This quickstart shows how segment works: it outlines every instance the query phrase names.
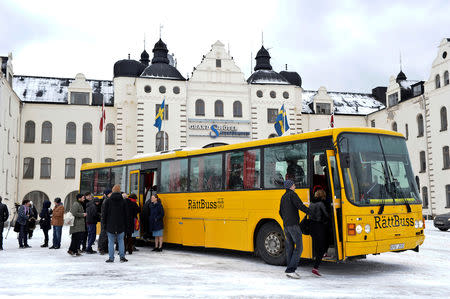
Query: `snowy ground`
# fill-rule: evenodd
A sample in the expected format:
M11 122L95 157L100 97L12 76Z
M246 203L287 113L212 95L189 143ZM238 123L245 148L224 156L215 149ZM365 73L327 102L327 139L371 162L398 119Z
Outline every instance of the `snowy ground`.
M442 232L433 227L432 222L427 221L426 236L425 242L419 252L388 253L376 256L369 256L364 260L341 263L324 263L321 268L322 278L313 277L311 273L311 263L307 262L299 268L300 280L287 279L284 274L284 267L267 265L253 255L219 250L209 250L186 248L172 246L161 253L151 252L151 248L143 247L140 251L127 256L129 263L105 263L107 256L93 255L84 255L80 257L69 256L66 252L70 241L67 228L63 231L63 244L66 249L52 250L39 248L43 238L41 230L36 230L35 235L30 241L31 249L18 249L15 233L10 234L4 245L5 250L0 252L0 299L7 296L30 297L72 297L83 298L95 296L132 298L143 297L253 297L287 297L378 298L407 297L416 298L450 298L450 232Z

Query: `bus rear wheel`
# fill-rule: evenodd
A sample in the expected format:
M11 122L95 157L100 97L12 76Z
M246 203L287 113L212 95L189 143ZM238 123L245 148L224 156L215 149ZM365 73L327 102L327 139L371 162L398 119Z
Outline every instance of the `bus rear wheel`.
M269 264L274 265L285 265L286 261L285 256L285 241L284 234L282 230L279 225L273 222L270 222L263 225L258 232L256 242L256 246L259 254L264 261Z

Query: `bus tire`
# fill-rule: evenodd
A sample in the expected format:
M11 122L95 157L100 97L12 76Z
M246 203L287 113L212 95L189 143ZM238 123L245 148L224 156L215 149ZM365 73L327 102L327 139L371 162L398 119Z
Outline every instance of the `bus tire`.
M286 265L285 250L285 240L283 231L280 226L276 223L272 222L268 222L261 227L258 232L256 242L256 246L258 253L263 260L267 263L273 265Z

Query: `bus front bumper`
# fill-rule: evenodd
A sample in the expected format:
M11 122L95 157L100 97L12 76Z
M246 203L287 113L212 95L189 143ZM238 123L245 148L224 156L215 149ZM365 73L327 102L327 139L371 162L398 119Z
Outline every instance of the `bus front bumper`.
M345 242L345 253L346 257L356 256L381 253L388 252L401 251L413 249L423 244L425 237L423 234L418 236L401 238L383 240L375 241L353 242Z

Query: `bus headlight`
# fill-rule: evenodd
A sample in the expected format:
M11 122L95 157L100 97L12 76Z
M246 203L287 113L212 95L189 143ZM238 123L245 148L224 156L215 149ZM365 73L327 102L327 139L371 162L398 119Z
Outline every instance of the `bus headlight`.
M419 228L419 221L416 220L415 223L415 227L416 229Z
M419 220L419 228L422 228L423 226L423 221L421 220Z
M368 235L370 233L371 229L370 225L368 224L366 224L365 227L365 231Z
M357 225L356 227L356 231L359 235L362 231L362 226L361 225Z

